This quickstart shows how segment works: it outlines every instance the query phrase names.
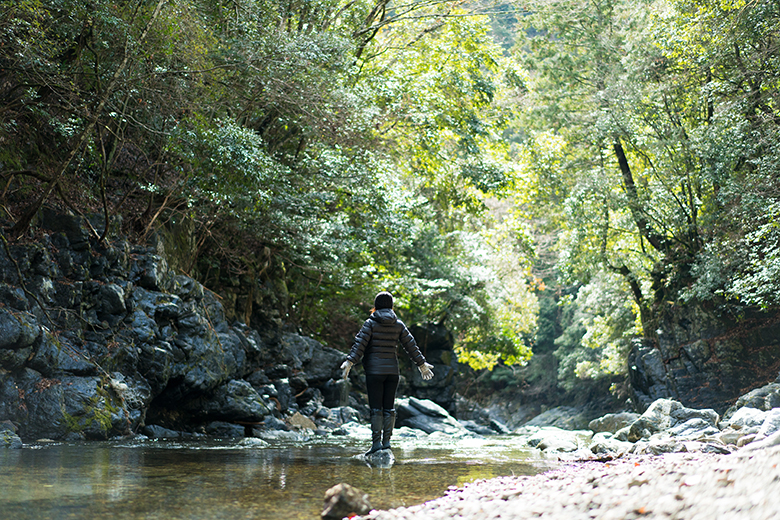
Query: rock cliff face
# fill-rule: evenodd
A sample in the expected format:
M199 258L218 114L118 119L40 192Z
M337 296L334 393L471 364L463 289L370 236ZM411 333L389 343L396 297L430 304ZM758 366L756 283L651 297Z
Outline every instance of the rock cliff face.
M238 322L228 324L220 298L191 278L172 272L160 247L140 247L116 237L99 244L81 218L47 212L42 217L38 240L31 244L5 244L0 249L0 420L13 422L21 439L107 438L134 432L150 422L168 428L206 431L212 423L224 421L252 426L283 410L297 409L312 399L329 400L330 406L345 405L348 395L344 383L337 380L343 354L309 339L275 330L253 330Z
M656 341L635 341L629 357L629 371L636 404L642 410L658 398L673 398L691 408L713 408L721 414L743 394L777 379L780 368L780 313L757 313L743 315L738 321L728 317L718 316L704 305L691 305L685 306L667 305L661 315Z

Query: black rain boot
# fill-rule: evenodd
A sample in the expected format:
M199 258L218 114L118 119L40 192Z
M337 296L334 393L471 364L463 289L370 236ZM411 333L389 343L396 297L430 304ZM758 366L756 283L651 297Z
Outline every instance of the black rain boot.
M369 455L382 449L381 437L382 439L383 418L382 409L371 409L370 414L372 437L372 445L370 450L364 455Z
M383 440L381 449L390 449L390 441L394 427L396 418L396 409L384 409L383 412Z

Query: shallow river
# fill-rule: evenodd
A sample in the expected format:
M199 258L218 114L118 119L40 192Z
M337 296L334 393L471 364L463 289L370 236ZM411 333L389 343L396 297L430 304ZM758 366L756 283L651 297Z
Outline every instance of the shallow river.
M395 464L390 468L371 468L358 456L366 447L366 442L344 437L315 438L305 443L281 442L260 447L235 441L165 442L151 440L119 443L59 443L32 445L20 450L0 449L0 517L19 520L76 518L81 519L256 519L319 520L326 490L337 483L346 482L368 493L373 508L383 509L416 504L442 495L448 488L475 480L505 475L531 475L552 467L534 451L520 447L516 438L502 436L477 439L426 441L416 440L394 441Z

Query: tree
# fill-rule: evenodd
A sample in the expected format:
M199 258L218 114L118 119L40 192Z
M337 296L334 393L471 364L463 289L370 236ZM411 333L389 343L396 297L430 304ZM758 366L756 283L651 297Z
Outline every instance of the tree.
M521 155L528 165L526 177L534 191L526 210L538 219L542 230L552 228L559 239L559 265L569 282L589 286L608 272L622 275L625 295L633 299L645 336L654 339L660 313L674 305L707 303L714 313L737 316L746 308L723 299L731 295L751 304L771 305L770 290L763 290L775 269L777 242L773 232L776 171L776 47L777 9L772 3L632 2L607 0L586 4L563 1L538 2L525 21L527 32L514 51L529 72L528 91L519 101L523 106ZM583 345L601 335L608 312L596 316L584 330ZM630 319L621 326L629 333ZM608 334L618 338L620 329Z

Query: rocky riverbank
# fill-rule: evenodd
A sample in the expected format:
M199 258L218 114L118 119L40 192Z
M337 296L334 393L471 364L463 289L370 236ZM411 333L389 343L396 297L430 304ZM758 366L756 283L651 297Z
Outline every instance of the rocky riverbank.
M130 244L122 236L112 235L102 242L92 230L103 228L103 223L44 210L35 241L11 244L5 241L0 249L0 425L26 442L42 438L57 440L104 439L141 434L154 437L187 436L243 437L258 429L289 429L289 418L314 418L322 403L335 408L349 403L347 383L338 381L342 353L279 327L252 328L238 320L229 318L222 298L188 276L175 272L169 265L163 243L159 238L144 246ZM257 307L264 296L258 290Z
M646 518L763 520L778 518L779 510L775 498L780 489L780 408L775 407L780 396L780 383L775 382L744 395L721 417L713 410L687 408L675 400L658 399L641 415L628 412L608 415L591 421L588 430L567 430L553 426L539 426L546 419L541 415L515 431L528 445L543 451L551 459L561 462L561 468L531 477L505 477L471 483L461 488L452 488L445 496L420 505L387 511L373 511L357 518L363 520L430 520L456 518L465 520L546 518L551 519L631 519ZM559 413L553 409L548 415L547 421L560 421Z
M277 288L250 286L251 301L242 301L243 319L237 318L235 293L220 295L171 267L163 238L154 235L147 245L130 244L123 236L111 233L102 241L94 230L106 227L100 217L88 219L47 210L42 211L33 240L14 243L3 241L0 255L0 446L17 447L36 440L99 440L140 435L157 438L241 437L294 438L359 431L368 416L361 366L352 370L351 381L341 380L339 367L346 354L284 328L276 303ZM432 399L451 409L455 404L453 377L457 369L451 338L443 327L417 327L415 333L434 367L436 378L424 382L415 371L402 379L401 391ZM438 429L451 435L468 433L464 426L431 402L431 406L400 406L399 426L407 419L424 435ZM488 421L472 425L493 432ZM417 407L433 415L436 420L425 420L424 415Z
M176 272L169 266L161 239L141 247L113 234L101 242L92 229L104 227L101 222L43 211L34 243L2 243L0 258L0 446L18 447L41 438L57 440L105 439L130 436L193 438L208 436L225 438L256 437L269 441L280 438L304 439L311 435L348 435L369 438L365 424L368 414L359 366L351 373L351 381L341 380L339 367L346 354L269 323L274 320L254 320L254 328L230 315L221 297L188 276ZM413 369L400 388L416 396L398 399L398 436L446 436L450 438L478 435L513 434L552 457L569 460L612 459L633 455L688 452L725 454L774 435L780 428L780 382L772 383L746 394L722 415L711 409L691 409L672 399L658 399L641 415L629 411L593 418L591 410L560 406L537 415L509 405L486 409L455 394L452 382L457 366L446 330L417 331L438 376L431 381L422 381ZM259 288L254 304L261 309L264 296Z
M540 475L525 477L506 477L474 482L450 491L443 497L420 505L386 511L375 511L352 520L434 520L439 519L488 520L492 519L513 520L540 518L551 520L626 520L643 518L701 520L766 520L778 518L777 496L780 491L780 447L747 450L727 455L700 453L678 453L658 455L633 455L607 462L587 462L571 463Z

